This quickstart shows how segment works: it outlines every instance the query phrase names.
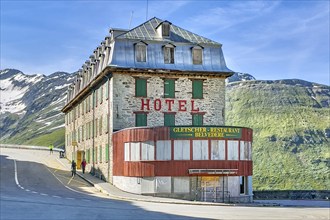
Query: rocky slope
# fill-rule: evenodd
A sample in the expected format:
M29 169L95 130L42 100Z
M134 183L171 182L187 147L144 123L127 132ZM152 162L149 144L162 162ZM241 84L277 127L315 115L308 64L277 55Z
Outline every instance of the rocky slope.
M260 80L252 81L241 81L227 84L226 97L226 123L229 125L236 125L250 127L254 129L253 157L254 165L254 174L253 179L254 185L254 189L258 190L267 189L329 189L330 183L330 153L329 149L330 143L330 87L328 86L295 79L291 80L262 81Z
M57 146L63 145L64 141L64 116L60 111L64 104L66 88L73 79L73 74L69 74L64 72L57 72L48 76L40 75L26 75L18 70L10 69L0 70L0 89L1 93L0 98L1 109L0 114L0 142L5 143L15 143L36 144L47 145L52 142Z

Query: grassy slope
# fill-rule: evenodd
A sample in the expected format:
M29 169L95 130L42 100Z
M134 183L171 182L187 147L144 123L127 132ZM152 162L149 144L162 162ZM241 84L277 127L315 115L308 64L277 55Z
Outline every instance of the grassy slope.
M330 141L324 134L325 129L330 128L329 114L329 108L317 108L318 102L326 97L319 96L315 94L311 97L309 89L302 87L280 84L272 84L262 83L246 82L227 89L226 116L226 121L227 125L236 125L250 127L254 130L253 156L254 164L254 176L253 178L255 190L273 189L329 189L330 184L329 175L330 155L328 146Z

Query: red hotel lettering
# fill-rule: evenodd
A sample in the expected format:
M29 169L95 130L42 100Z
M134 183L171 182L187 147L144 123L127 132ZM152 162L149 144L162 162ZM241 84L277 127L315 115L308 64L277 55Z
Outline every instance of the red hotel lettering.
M164 99L166 100L158 99L154 99L151 107L152 109L152 106L154 111L159 111L164 110L162 111L172 112L173 110L173 108L177 107L177 111L183 112L187 111L187 100L182 100ZM141 101L141 111L150 111L150 99L144 98L142 98ZM196 107L195 104L194 100L191 100L190 103L191 105L189 109L193 112L198 112L200 111L199 107Z
M155 99L154 104L154 110L159 111L161 110L162 106L161 100L159 99Z
M172 110L172 104L174 104L174 100L167 100L169 99L165 100L165 102L168 106L168 111L171 112Z
M185 100L178 100L179 104L179 108L178 111L187 111L186 106L187 101Z
M191 111L199 111L199 108L195 109L194 102L194 100L191 100Z
M141 99L141 111L145 111L144 110L145 105L147 108L147 110L150 110L150 106L149 105L150 99ZM146 104L145 102L146 100Z

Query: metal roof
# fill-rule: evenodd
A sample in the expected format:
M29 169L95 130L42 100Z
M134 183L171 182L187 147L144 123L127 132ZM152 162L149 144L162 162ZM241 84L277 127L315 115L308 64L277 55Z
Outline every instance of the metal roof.
M163 41L165 39L160 38L157 34L156 28L164 21L158 18L155 17L151 19L140 25L117 37L117 38L122 39L132 39L153 40L161 40ZM168 39L175 42L189 43L200 44L210 44L220 46L221 44L201 36L193 33L177 26L171 24L170 28L170 32L171 32L170 36Z

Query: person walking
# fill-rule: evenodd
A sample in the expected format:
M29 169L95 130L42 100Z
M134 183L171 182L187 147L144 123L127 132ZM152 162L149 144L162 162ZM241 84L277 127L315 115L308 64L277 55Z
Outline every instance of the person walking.
M50 154L53 154L53 148L54 148L53 144L50 144L50 146L49 144Z
M85 173L85 169L86 165L87 164L85 159L83 159L83 162L82 160L81 164L83 175Z
M73 159L72 161L71 168L73 178L75 176L76 172L76 163Z

